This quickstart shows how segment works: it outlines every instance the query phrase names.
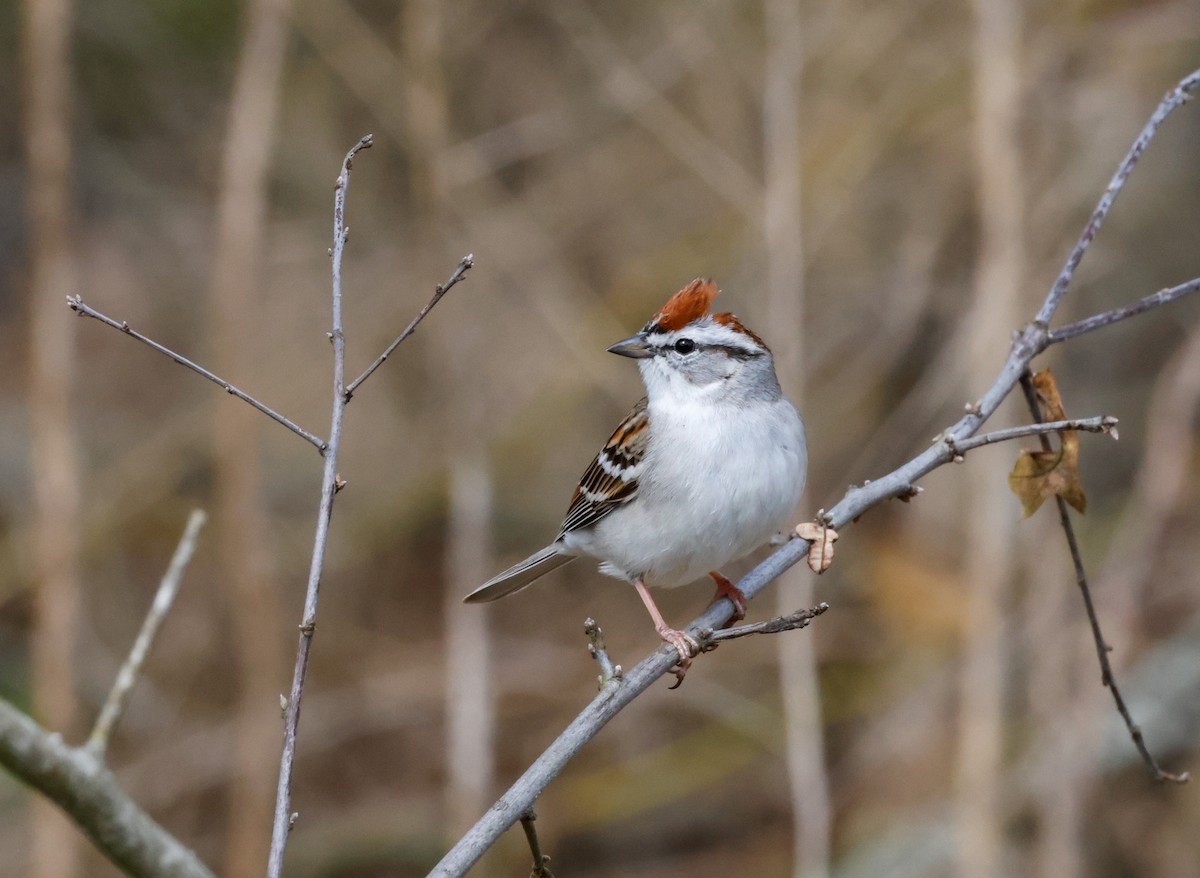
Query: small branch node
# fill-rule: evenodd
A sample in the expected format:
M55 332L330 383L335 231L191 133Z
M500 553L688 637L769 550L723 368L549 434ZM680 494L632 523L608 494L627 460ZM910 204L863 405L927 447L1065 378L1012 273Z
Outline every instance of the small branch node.
M339 475L335 475L334 484L334 492L337 493L344 489L348 482Z
M282 718L286 718L287 710L288 712L289 702L286 696L281 693L279 695L279 704Z
M618 682L622 679L622 671L621 666L613 663L607 653L605 643L603 631L592 617L585 619L584 628L585 633L589 639L588 649L589 653L599 664L601 672L597 680L601 690L611 683Z
M289 816L287 828L289 832L294 828L299 817L300 816L298 811L294 811Z
M306 637L311 637L315 631L316 624L315 621L307 621L302 623L298 626L301 634Z

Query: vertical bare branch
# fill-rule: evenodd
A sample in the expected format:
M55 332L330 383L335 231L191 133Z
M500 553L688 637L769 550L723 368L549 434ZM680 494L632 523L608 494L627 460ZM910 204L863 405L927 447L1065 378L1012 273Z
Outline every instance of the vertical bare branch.
M72 665L79 602L78 577L80 474L71 413L74 376L74 321L62 321L61 301L75 283L71 196L71 122L72 116L70 38L73 13L71 0L27 0L23 5L23 72L25 149L28 171L25 206L30 238L30 308L29 385L35 579L34 629L31 639L31 670L34 709L39 719L65 734L73 733L76 718ZM32 878L68 878L78 871L78 835L52 806L40 799L34 801L29 873Z
M1016 571L1013 562L1016 516L1001 468L974 466L965 472L960 496L965 524L965 585L969 589L962 642L956 775L957 875L983 877L1001 874L1003 841L998 795L1003 764L1005 720L1003 706L1008 654L1004 632L1005 609ZM1022 238L1023 202L1018 140L1020 0L979 0L975 5L974 91L976 104L974 134L980 227L980 250L973 303L963 318L968 328L964 397L988 381L992 351L999 351L1007 341L997 327L1015 327L1022 321L1021 295L1024 259Z
M331 255L332 315L330 338L333 350L333 392L330 433L325 453L320 501L293 678L285 716L284 741L281 755L268 868L268 878L278 878L282 873L284 852L291 823L291 786L300 709L315 626L320 581L327 547L334 495L343 486L336 469L347 399L345 392L345 343L342 316L341 264L348 233L344 220L345 197L354 158L360 151L372 145L372 135L366 135L347 153L335 185L333 244Z
M103 761L111 736L125 709L130 695L161 624L171 607L195 548L199 531L207 517L202 510L196 509L191 514L176 550L161 581L151 606L127 659L120 669L104 705L101 710L85 747L99 761Z
M1135 723L1116 682L1109 657L1111 650L1104 637L1094 603L1066 502L1061 496L1055 496L1060 522L1069 550L1077 583L1089 623L1101 672L1101 683L1109 689L1119 713L1139 754L1155 780L1185 783L1188 779L1188 773L1174 774L1164 771L1149 751L1139 726ZM1028 370L1022 377L1021 384L1027 403L1034 418L1039 420L1043 417ZM1041 440L1044 449L1050 449L1049 439L1042 433Z
M286 658L277 639L263 631L264 620L281 618L260 465L261 420L250 408L217 403L214 430L216 556L222 560L220 580L228 592L233 651L238 683L233 780L230 786L228 831L223 872L232 875L250 874L260 868L268 845L259 820L271 808L271 767L278 743L277 691L286 673ZM289 0L254 0L244 5L243 29L224 138L211 295L216 357L223 369L248 375L259 355L255 340L260 332L261 271L267 240L269 165L274 139L286 45Z

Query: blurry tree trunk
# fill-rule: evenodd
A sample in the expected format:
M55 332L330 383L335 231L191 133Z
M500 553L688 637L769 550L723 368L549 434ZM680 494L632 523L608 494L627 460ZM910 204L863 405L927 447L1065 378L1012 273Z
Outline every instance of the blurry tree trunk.
M764 230L766 245L768 325L788 328L776 353L777 369L793 400L801 407L804 390L804 262L802 244L801 184L800 79L803 57L801 18L798 0L764 0L766 38L763 113L764 183ZM793 824L793 875L797 878L823 878L829 874L830 832L831 819L825 761L814 631L810 629L800 637L785 635L776 638L785 729L785 741ZM801 564L781 575L776 585L779 612L783 615L813 604L812 576Z
M239 689L224 875L258 874L266 860L280 732L278 694L287 677L286 658L274 633L282 616L275 584L259 457L260 415L251 409L222 398L216 401L215 450L216 487L215 514L217 554L223 565L221 579L227 590ZM240 379L253 372L255 362L261 357L258 304L266 236L269 160L275 131L282 69L285 55L287 3L283 0L251 0L244 9L244 30L231 99L223 150L212 286L212 301L216 359L224 373Z
M486 402L477 391L477 372L483 365L478 356L467 355L484 351L482 326L454 326L455 355L438 360L446 380L447 404L444 415L450 425L448 529L444 562L446 651L445 703L446 721L446 830L452 838L471 826L489 805L494 784L494 743L495 711L491 685L491 639L488 624L489 606L463 605L461 597L492 575L492 477L486 447L476 426L484 415ZM405 79L406 114L414 209L438 235L451 207L439 170L439 158L449 142L449 105L443 65L444 38L443 9L439 0L413 0L405 5L401 25L401 50L410 74Z
M449 532L447 540L445 614L447 662L446 690L448 787L446 792L447 828L451 834L461 833L475 822L490 803L494 784L494 742L495 712L490 683L491 641L488 625L489 614L482 607L463 605L461 596L491 576L491 473L482 447L458 453L451 465Z
M1016 506L1009 495L1004 468L981 460L968 464L962 497L966 535L965 586L969 591L963 632L957 769L957 873L973 878L1006 875L999 795L1003 759L1005 678L1008 656L1005 639L1006 607L1014 572ZM980 225L980 240L974 300L969 312L964 374L967 398L992 381L993 364L1003 355L1008 339L997 334L997 327L1018 327L1024 314L1021 295L1024 267L1022 238L1023 204L1018 145L1019 78L1018 57L1020 14L1016 0L977 0L975 68L976 120L975 135Z
M74 321L63 309L64 297L74 291L75 271L71 234L71 79L70 38L72 11L70 0L26 0L23 11L25 145L27 165L26 206L31 258L30 265L29 405L34 519L33 527L35 600L30 662L33 710L38 721L67 737L77 732L72 663L79 600L78 581L80 470L71 414L74 367ZM69 878L79 871L80 834L48 799L36 795L31 802L29 874L38 878Z

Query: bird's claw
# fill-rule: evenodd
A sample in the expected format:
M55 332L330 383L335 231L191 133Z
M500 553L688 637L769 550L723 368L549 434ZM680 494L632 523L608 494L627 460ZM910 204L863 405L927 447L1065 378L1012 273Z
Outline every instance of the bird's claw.
M694 657L701 651L698 641L688 633L667 627L656 629L663 640L670 645L678 652L679 660L669 671L676 677L676 683L669 688L673 689L678 688L682 683Z

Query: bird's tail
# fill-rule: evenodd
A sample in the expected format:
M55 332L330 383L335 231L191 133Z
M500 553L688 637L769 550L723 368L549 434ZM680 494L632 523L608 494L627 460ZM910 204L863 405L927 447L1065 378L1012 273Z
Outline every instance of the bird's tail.
M526 559L497 575L463 598L465 603L478 603L492 601L523 589L542 576L574 559L573 555L562 553L560 545L553 543Z

